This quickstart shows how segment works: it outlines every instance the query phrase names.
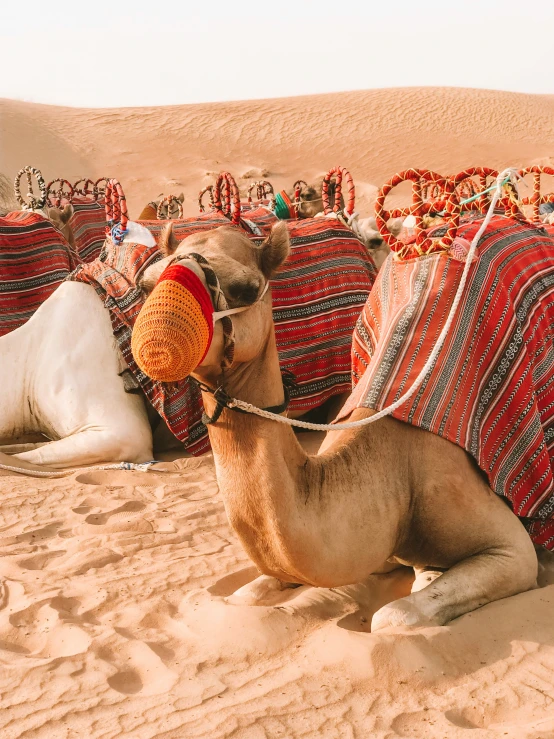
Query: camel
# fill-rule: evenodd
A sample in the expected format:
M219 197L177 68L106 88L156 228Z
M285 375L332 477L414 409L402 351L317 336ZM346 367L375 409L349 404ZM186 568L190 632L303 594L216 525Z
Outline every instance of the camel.
M473 460L462 448L432 433L389 417L357 429L329 431L318 454L310 456L302 449L290 426L224 407L218 420L209 427L217 478L229 520L245 550L263 575L235 595L251 604L275 603L275 595L292 583L328 588L363 582L370 575L405 565L415 568L417 577L411 594L380 609L373 617L371 628L439 626L492 601L534 588L537 575L537 557L531 540L520 521L501 498L493 492ZM195 251L207 259L224 292L247 285L254 296L249 309L233 317L235 341L233 366L221 371L224 343L221 326L216 322L213 339L204 360L191 374L201 383L206 413L212 417L217 407L212 390L222 384L229 395L264 409L282 404L284 394L275 342L270 293L263 294L265 284L289 255L289 238L286 223L277 223L259 248L238 231L230 241L220 230L191 236L179 244L173 254L151 268L151 285L163 267ZM370 408L355 408L346 420L363 420L374 413ZM188 259L184 263L206 284L204 274L196 262Z
M0 439L4 443L35 434L41 434L51 441L38 445L10 445L2 451L14 454L17 460L60 468L110 461L145 462L153 459L153 427L160 419L131 379L128 367L115 340L109 313L91 285L71 281L62 283L25 324L0 338ZM344 381L341 367L349 348L344 344L332 351L323 350L318 368L330 359L332 380L322 391L310 385L310 371L303 370L310 396L297 410L298 416L339 396L335 388L343 388ZM365 296L373 283L375 268L360 248L353 247L346 263L355 266L356 274L349 283L328 281L319 294L336 301L335 287L351 301L362 290ZM329 337L341 335L345 321L356 320L347 308L341 316L326 304L322 319ZM155 238L145 226L129 221L124 242L156 247ZM227 226L216 230L232 243L235 238L242 239L241 230ZM176 243L172 229L158 238L158 248L169 257L168 233L173 237L172 250ZM240 306L245 297L231 288L231 306ZM169 433L164 422L157 424L156 432L165 443ZM149 270L150 275L156 275L155 263ZM144 278L140 284L143 288L149 282ZM336 251L331 259L341 258ZM299 298L297 304L301 309L303 300ZM310 311L318 303L310 302Z
M5 442L22 437L41 436L52 441L36 444L10 445L2 451L16 454L17 458L33 464L67 467L76 464L92 464L109 460L141 462L152 460L152 432L145 404L140 395L126 392L123 377L126 365L115 343L109 314L91 286L69 281L62 283L25 324L0 338L0 363L1 393L0 438ZM154 238L147 229L134 222L129 222L125 242L155 246Z

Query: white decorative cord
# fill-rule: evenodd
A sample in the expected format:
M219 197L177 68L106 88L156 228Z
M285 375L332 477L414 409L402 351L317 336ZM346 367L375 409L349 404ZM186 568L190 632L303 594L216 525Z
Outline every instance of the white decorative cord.
M260 409L248 403L233 398L229 403L229 407L234 407L246 412L293 426L310 430L338 431L357 428L373 423L390 414L409 399L419 388L434 363L450 329L463 294L469 271L477 246L493 215L495 207L502 194L502 188L505 180L509 180L517 188L517 169L509 168L500 173L497 178L495 191L487 213L479 229L473 239L466 260L458 288L446 322L427 361L412 385L401 397L389 406L369 417L355 421L332 424L319 424L296 420Z
M101 466L94 466L54 471L31 470L25 468L0 464L0 470L4 470L18 473L26 476L52 478L60 478L68 476L77 472L85 472L101 470L130 470L147 472L156 461L137 464L126 462Z

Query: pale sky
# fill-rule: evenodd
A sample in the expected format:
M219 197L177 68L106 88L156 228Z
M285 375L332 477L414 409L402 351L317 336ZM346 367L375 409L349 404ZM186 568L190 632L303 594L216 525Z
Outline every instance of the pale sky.
M274 0L262 2L165 0L97 0L50 3L39 0L2 0L0 35L0 97L55 104L95 107L174 104L273 97L369 88L426 85L474 87L536 93L554 93L554 0L535 0L525 3L512 0L333 0Z

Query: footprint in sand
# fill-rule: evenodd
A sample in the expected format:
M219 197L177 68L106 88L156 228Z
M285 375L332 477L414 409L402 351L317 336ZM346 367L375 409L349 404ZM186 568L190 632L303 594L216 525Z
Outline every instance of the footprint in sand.
M136 533L148 533L154 530L153 524L142 516L147 506L139 501L129 500L117 508L110 511L95 513L89 513L90 509L86 505L75 510L86 516L84 524L75 527L75 533L89 535L96 533L114 533L128 531ZM95 532L97 526L99 530Z
M104 651L97 656L115 667L117 671L107 678L108 685L118 692L129 695L140 692L145 695L152 695L166 693L178 679L178 675L165 665L159 649L154 649L148 644L137 639L130 639L114 652Z

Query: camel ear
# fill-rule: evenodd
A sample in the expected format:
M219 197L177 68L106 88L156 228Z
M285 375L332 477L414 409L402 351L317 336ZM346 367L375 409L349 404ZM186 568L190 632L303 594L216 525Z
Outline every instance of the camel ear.
M158 247L164 257L171 256L176 250L179 244L173 232L173 225L171 221L169 221L160 234L158 241Z
M181 192L177 199L182 203L184 202L185 197L183 192Z
M284 221L280 221L273 226L269 235L265 241L261 244L261 269L265 277L268 279L275 273L284 262L290 253L290 239L287 226Z
M68 203L62 210L60 213L60 219L63 224L66 224L69 220L73 214L74 211L71 203Z

